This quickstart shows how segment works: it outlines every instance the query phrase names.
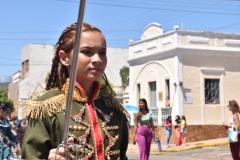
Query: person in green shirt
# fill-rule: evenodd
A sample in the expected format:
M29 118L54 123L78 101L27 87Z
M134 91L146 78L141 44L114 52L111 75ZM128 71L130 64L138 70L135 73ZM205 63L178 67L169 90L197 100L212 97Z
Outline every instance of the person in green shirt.
M84 150L77 150L72 149L70 152L70 159L101 160L118 160L126 160L126 152L128 144L128 134L127 119L129 115L122 105L118 102L114 93L110 86L104 71L107 64L107 47L105 37L99 29L89 24L84 23L82 29L82 33L75 86L73 96L73 101L70 119L69 134L69 142L76 144L84 145ZM69 78L73 52L74 41L76 33L76 22L67 27L62 33L56 45L56 51L52 60L52 67L46 87L46 92L34 98L19 105L23 107L22 117L28 117L29 122L24 136L22 154L22 159L29 159L33 160L38 159L64 159L63 154L63 150L56 149L61 142L62 132L63 132L64 114L66 101L66 97L68 92ZM102 88L99 82L99 78L103 78L105 84ZM103 90L108 86L110 89L111 93L108 93Z

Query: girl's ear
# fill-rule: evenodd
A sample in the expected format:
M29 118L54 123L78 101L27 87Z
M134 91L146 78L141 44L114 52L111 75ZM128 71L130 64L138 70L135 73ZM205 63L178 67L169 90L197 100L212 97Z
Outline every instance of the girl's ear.
M69 58L70 54L66 54L63 50L60 50L58 54L59 56L60 62L65 66L68 68L70 65L70 56Z

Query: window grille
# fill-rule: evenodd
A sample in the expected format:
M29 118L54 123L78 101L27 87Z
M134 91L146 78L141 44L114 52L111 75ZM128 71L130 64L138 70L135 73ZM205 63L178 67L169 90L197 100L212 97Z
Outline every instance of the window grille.
M219 79L205 79L205 104L218 104L220 103L219 96Z
M170 107L163 107L161 108L162 118L162 126L164 126L164 121L166 120L168 116L171 116L171 112L172 108Z

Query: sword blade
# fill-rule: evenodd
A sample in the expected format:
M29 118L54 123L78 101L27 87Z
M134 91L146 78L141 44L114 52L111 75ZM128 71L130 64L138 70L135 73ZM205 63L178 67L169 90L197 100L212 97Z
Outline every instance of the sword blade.
M73 54L72 59L72 63L70 71L70 79L68 89L68 93L66 103L65 115L64 119L64 123L62 139L62 144L64 144L64 146L67 146L68 135L69 129L69 124L71 111L72 107L73 95L74 87L76 78L77 66L78 57L80 49L80 45L82 32L82 28L84 16L84 13L86 4L86 0L81 0L80 2L79 9L77 25L76 34L75 38Z

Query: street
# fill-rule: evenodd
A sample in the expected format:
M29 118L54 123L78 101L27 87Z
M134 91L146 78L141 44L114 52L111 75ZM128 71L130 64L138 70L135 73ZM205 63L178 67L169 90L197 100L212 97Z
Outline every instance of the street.
M191 160L228 160L232 160L230 151L229 146L223 146L221 147L212 147L201 149L196 149L185 151L178 152L166 154L151 154L149 158L151 160ZM127 155L129 160L139 160L139 153L132 153L128 152Z

